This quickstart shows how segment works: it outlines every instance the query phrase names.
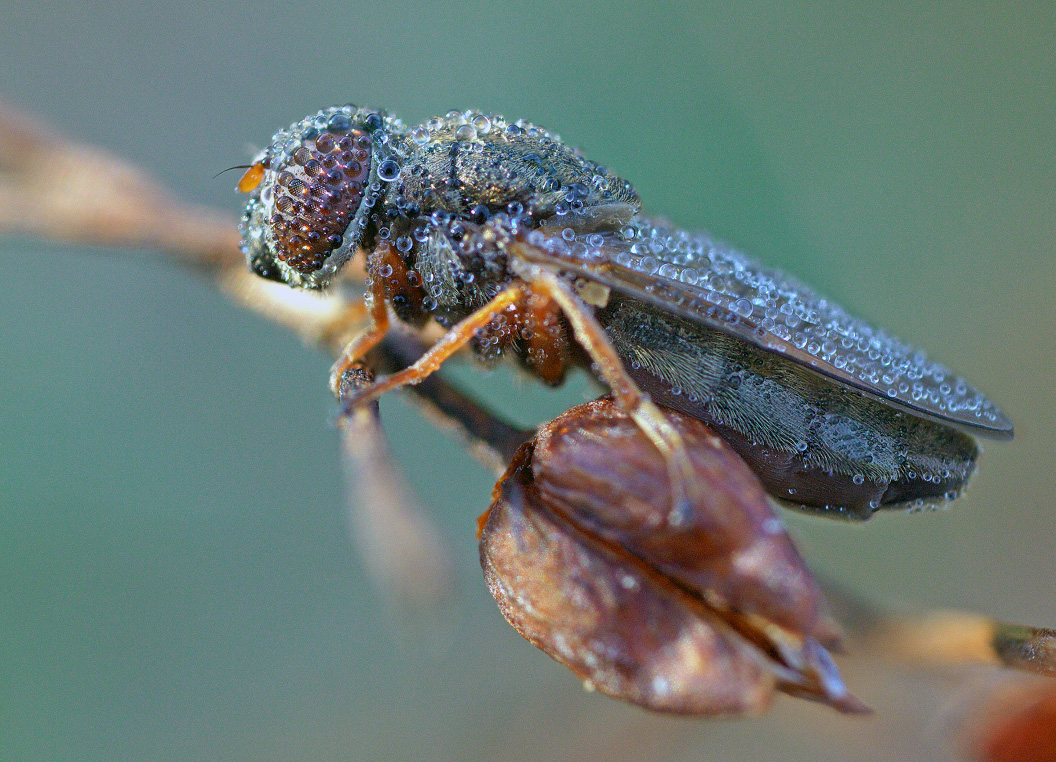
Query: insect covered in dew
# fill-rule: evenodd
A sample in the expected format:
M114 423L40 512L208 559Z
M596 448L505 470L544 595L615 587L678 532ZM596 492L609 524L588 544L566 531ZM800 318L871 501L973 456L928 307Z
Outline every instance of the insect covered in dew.
M335 393L342 373L385 337L391 314L414 327L435 321L448 331L418 362L345 399L349 409L391 389L420 381L467 344L483 359L512 354L533 376L557 385L572 367L589 367L664 456L673 490L671 521L678 523L690 471L683 441L656 405L666 406L705 422L751 466L772 496L802 509L861 520L879 509L915 508L947 501L960 494L974 470L979 450L975 437L1012 438L1012 423L994 404L963 379L911 347L857 319L795 279L759 264L707 234L690 234L644 218L636 189L536 125L472 111L451 113L411 128L384 112L347 105L325 109L277 132L238 185L251 194L241 225L242 247L250 267L260 276L303 288L324 289L359 250L365 253L371 327L349 344L331 375Z

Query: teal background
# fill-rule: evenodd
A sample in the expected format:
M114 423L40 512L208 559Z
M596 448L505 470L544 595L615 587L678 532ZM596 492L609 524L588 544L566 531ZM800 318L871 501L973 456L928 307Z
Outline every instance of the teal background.
M915 608L964 607L1014 621L1056 626L1056 51L1056 7L1051 3L568 3L506 4L469 0L459 3L150 3L6 4L0 7L0 98L35 112L78 140L101 145L146 167L188 199L238 211L234 174L212 178L282 126L325 105L348 101L385 106L411 123L454 108L480 108L542 123L636 185L648 209L686 227L706 227L769 263L781 266L964 373L1002 405L1018 426L1014 443L988 444L973 489L948 513L880 517L864 526L791 518L802 551L814 565L878 599ZM844 660L851 685L879 714L866 722L781 698L771 716L743 723L660 719L582 691L576 680L508 629L481 583L473 520L487 506L492 476L397 398L386 402L385 415L396 450L441 526L456 564L457 591L433 612L393 611L371 586L348 538L325 358L155 256L0 239L0 623L0 760L277 760L942 759L965 682L958 675L924 676ZM544 395L499 372L474 383L525 420L539 420L586 396L586 386Z

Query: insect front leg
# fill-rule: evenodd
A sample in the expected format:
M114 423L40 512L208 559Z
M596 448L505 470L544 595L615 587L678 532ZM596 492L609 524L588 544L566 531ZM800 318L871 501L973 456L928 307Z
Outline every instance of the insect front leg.
M558 305L572 329L577 342L592 360L602 381L608 386L618 405L629 415L662 455L667 465L672 494L671 523L678 524L687 516L690 509L689 488L693 473L685 443L664 414L637 385L626 371L620 358L603 328L580 298L566 282L550 271L538 266L515 260L513 266L532 292L550 299Z
M376 276L371 278L367 296L367 306L371 321L370 325L347 344L338 359L331 368L330 379L330 387L335 396L342 397L342 379L346 372L353 368L361 358L383 340L389 329L390 323L386 301L383 281Z

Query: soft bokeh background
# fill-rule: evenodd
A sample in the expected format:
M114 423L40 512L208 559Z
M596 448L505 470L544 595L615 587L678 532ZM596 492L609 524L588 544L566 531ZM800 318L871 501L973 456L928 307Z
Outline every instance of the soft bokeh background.
M688 227L708 227L757 256L787 269L963 372L1004 406L1018 425L1014 443L989 445L971 492L948 513L880 517L862 527L795 518L794 530L812 563L876 598L915 607L961 606L1011 620L1056 626L1056 256L1056 7L1051 3L925 3L863 13L864 4L722 3L394 3L349 1L327 3L28 3L0 8L0 98L36 112L75 138L107 147L150 169L188 199L238 210L234 174L211 177L301 115L337 101L384 105L412 123L453 108L477 107L545 124L636 185L649 210ZM891 759L933 758L955 711L960 682L848 665L848 679L879 716L864 722L784 699L761 721L712 723L655 718L591 694L506 626L480 580L472 521L487 505L492 476L398 399L385 404L394 445L453 549L459 587L432 613L393 612L369 583L349 541L326 376L329 359L225 300L212 287L149 256L4 240L0 242L0 561L0 760L230 760ZM587 394L582 383L561 397L539 394L499 373L480 386L527 420L558 411Z

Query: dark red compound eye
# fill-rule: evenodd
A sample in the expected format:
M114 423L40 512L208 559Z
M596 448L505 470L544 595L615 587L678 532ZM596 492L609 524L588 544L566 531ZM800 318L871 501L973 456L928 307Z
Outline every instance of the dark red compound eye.
M273 188L272 213L268 221L276 256L298 272L310 274L321 269L329 253L341 246L343 233L354 217L362 199L370 168L371 138L365 131L349 129L341 131L328 130L304 141L280 169Z

